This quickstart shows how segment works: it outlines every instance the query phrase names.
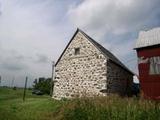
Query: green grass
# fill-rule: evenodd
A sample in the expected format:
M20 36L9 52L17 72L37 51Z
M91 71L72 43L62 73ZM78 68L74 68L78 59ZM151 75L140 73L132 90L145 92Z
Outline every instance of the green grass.
M64 100L58 101L54 100L48 96L44 95L45 96L40 96L32 95L30 90L27 90L26 99L23 103L23 101L22 97L23 93L23 89L11 90L13 89L5 88L0 88L0 120L160 120L160 106L158 102L151 101L142 99L132 98L120 98L119 96L101 97L88 98L84 97L85 98L79 98L71 100Z
M33 95L32 96L31 91L27 90L26 97L26 99L23 103L23 89L11 90L13 89L5 88L0 88L0 120L47 120L51 118L48 118L48 114L53 112L59 107L61 103L52 99L48 96L39 96Z

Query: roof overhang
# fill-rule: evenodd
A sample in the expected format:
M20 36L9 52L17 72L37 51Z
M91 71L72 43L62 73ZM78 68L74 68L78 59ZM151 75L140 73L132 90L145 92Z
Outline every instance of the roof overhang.
M134 48L134 50L146 49L151 48L156 48L160 47L160 44L156 44L154 45L146 46Z

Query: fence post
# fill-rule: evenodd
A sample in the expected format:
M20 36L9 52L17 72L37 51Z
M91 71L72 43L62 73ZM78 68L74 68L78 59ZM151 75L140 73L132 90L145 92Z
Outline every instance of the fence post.
M26 91L27 83L28 77L26 77L24 89L23 97L23 101L25 101Z

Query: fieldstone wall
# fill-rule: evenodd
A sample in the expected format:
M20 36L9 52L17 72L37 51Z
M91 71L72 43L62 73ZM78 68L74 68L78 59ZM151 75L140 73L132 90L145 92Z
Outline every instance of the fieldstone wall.
M125 70L121 67L117 65L111 61L108 61L107 64L107 86L108 90L107 88L108 93L116 93L120 95L129 95L131 94L131 90L133 79L133 75Z
M53 98L57 99L66 98L79 97L84 95L88 96L97 95L106 95L106 93L99 92L103 89L106 89L107 84L107 78L106 73L107 75L107 69L106 64L107 66L107 60L105 56L88 40L85 39L87 39L84 35L79 32L78 32L66 50L61 59L56 66L55 71L55 77L54 81L56 81L54 85L53 94ZM80 49L79 54L75 55L75 51L76 47Z
M130 93L133 80L133 75L121 67L110 60L105 56L80 32L78 32L68 47L58 63L55 68L55 73L53 94L53 98L57 99L66 98L70 98L75 97L99 95L104 96L109 94L110 93L117 93L121 95L125 95ZM78 47L79 51L75 54L75 52Z

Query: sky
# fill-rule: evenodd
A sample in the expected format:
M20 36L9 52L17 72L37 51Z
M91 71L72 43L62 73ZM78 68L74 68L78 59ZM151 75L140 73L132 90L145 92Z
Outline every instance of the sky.
M160 26L160 0L0 0L0 70L0 74L2 78L1 85L12 86L12 85L20 87L24 86L25 77L28 76L29 79L28 86L32 86L33 80L39 77L51 77L52 61L56 61L73 35L77 28L79 28L85 32L90 36L109 50L115 55L130 69L134 72L138 74L137 65L137 60L136 51L132 49L134 48L139 31L152 29L152 28ZM11 82L14 80L14 83Z

